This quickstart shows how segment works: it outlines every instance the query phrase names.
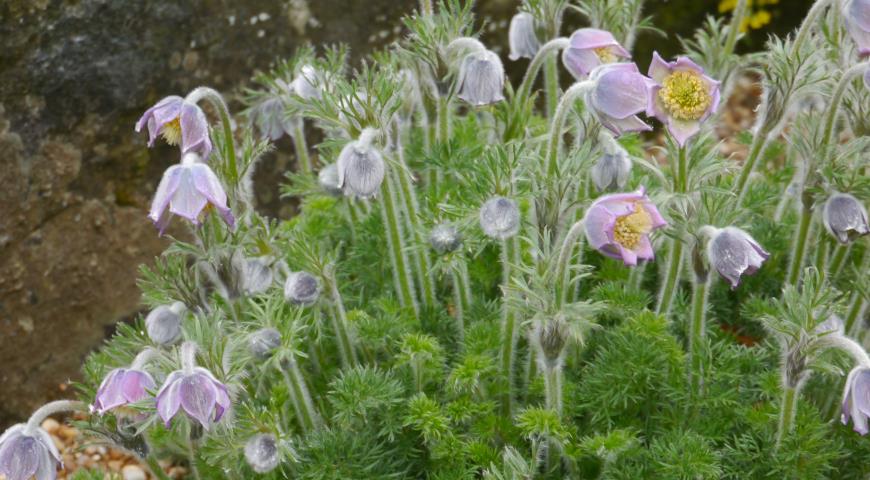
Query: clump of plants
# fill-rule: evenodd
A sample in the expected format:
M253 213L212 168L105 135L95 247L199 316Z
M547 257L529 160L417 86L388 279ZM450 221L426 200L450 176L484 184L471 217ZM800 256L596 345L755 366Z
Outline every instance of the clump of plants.
M739 0L729 23L711 20L683 43L685 55L669 60L656 54L643 74L630 55L639 30L652 28L639 0L525 0L509 26L510 56L505 60L477 40L472 5L459 0L425 1L405 20L406 38L351 67L344 47L307 48L255 79L258 86L245 92L247 110L232 118L220 93L206 87L161 100L135 125L150 141L178 145L180 160L161 179L149 213L162 235L171 223L190 226L151 267L142 267L139 282L149 314L119 332L86 362L80 400L50 403L0 437L0 472L9 480L54 479L60 458L40 421L62 410L88 410L91 416L79 425L92 439L134 452L162 479L158 459L186 463L193 478L399 479L865 478L869 474L870 358L863 349L870 288L866 199L870 197L868 149L870 3L865 0L818 0L793 36L770 39L766 52L735 55L748 0ZM253 208L252 174L259 159L285 134L294 142L298 167L281 180L284 196L298 199L301 213L286 222L264 217ZM748 69L761 74L764 92L753 129L740 134L746 154L724 158L714 130L738 76ZM569 7L582 12L590 25L563 37L562 15ZM528 72L517 86L506 82L503 60L526 63ZM655 122L665 130L663 145L647 133ZM324 139L316 147L305 144L311 130ZM200 104L209 103L218 121L210 121Z

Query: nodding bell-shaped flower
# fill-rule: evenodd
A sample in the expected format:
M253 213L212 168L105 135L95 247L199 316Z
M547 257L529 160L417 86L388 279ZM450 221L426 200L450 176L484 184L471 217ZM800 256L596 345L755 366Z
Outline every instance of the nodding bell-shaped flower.
M667 126L669 132L681 147L693 136L700 131L700 124L717 110L720 99L720 83L706 75L702 68L686 57L679 57L673 62L665 62L658 53L654 52L648 74L657 84L651 91L648 114L657 118Z
M618 62L621 58L630 59L631 55L619 44L610 32L593 28L582 28L574 32L569 39L569 46L563 50L562 57L563 66L577 79L581 80L585 78L596 68L601 65Z
M268 259L261 257L247 258L241 253L233 255L232 261L234 272L238 277L238 287L244 294L251 295L255 295L266 291L272 285L273 277L273 272L270 267Z
M102 415L108 411L128 404L137 402L150 396L148 390L156 390L156 384L152 376L146 371L132 367L130 368L118 368L111 371L103 380L96 394L94 403L91 407L92 411Z
M253 356L259 360L265 360L271 357L272 353L280 346L282 341L280 332L274 328L263 328L252 333L248 340L249 350Z
M359 139L348 143L340 152L337 163L338 185L346 195L364 199L372 197L378 193L385 176L386 166L381 154L372 144L376 131L367 129L362 132Z
M31 429L25 424L18 424L7 429L0 438L0 476L5 476L5 480L52 480L56 479L57 468L63 466L61 457L50 435L40 428Z
M589 79L591 86L585 93L585 102L600 123L618 136L625 132L652 130L650 126L642 121L637 114L648 110L650 90L656 85L653 81L640 73L635 64L631 63L614 63L600 66L591 72Z
M462 239L457 228L453 224L443 223L434 227L431 231L429 237L429 243L436 252L441 255L453 252L460 248L462 244Z
M181 164L171 166L166 170L155 194L150 211L149 216L158 228L161 235L167 226L171 218L171 214L182 216L196 225L200 225L200 217L208 206L214 207L231 229L234 224L234 218L227 204L227 196L222 185L217 177L207 164L201 162L201 157L195 153L186 153L183 158ZM169 206L169 213L165 212Z
M848 0L843 11L845 15L845 23L850 34L857 45L859 56L863 58L870 56L870 0Z
M167 345L176 341L180 336L182 315L186 310L185 305L181 302L175 302L170 305L161 305L152 310L146 317L145 322L146 330L150 339L158 345Z
M739 285L742 276L754 274L762 265L769 255L747 232L735 227L728 227L721 229L715 229L707 246L707 256L711 267L716 269L722 277L728 280L733 290Z
M636 192L611 194L600 197L590 206L585 215L584 224L586 237L590 245L608 257L622 260L626 266L636 266L639 260L654 260L654 253L649 236L653 231L667 224L642 188Z
M603 154L591 168L590 173L591 178L598 191L602 192L607 191L617 191L623 189L630 175L632 167L632 162L629 157L627 152L614 140L606 133L603 130L601 136L607 140L602 142L603 148Z
M836 238L841 244L847 244L862 236L867 235L870 231L868 224L868 213L863 204L851 194L835 193L826 201L823 211L823 222L828 232Z
M533 15L527 12L521 12L514 15L510 23L508 32L510 52L509 57L512 61L521 58L533 58L540 48L540 43L537 37L535 29L535 19Z
M284 102L280 96L270 96L252 108L249 115L251 123L257 127L263 137L272 141L276 141L286 134L292 136L295 126L293 121L301 121L287 116Z
M855 432L865 436L870 430L868 426L868 416L870 416L870 368L863 366L858 366L851 371L848 376L846 382L843 396L842 415L841 420L845 426L851 418Z
M169 375L158 393L156 399L156 406L158 414L169 429L171 419L182 409L192 418L199 422L205 430L209 430L212 423L218 422L231 406L231 402L226 385L217 380L211 372L204 368L196 366L195 362L196 344L187 341L181 348L182 364L183 368L173 372Z
M279 463L278 443L276 437L271 434L257 434L250 438L246 443L244 449L244 455L247 462L256 473L264 474L269 472L276 468Z
M328 194L335 197L339 197L343 196L343 191L339 183L339 177L337 165L335 163L324 166L318 173L318 185Z
M316 302L320 293L320 287L319 282L316 277L306 272L291 272L287 278L284 287L284 295L286 300L294 304L302 306L309 306Z
M458 76L458 97L474 106L489 105L504 100L503 92L505 77L503 65L498 55L489 50L481 49L468 54L462 61Z
M303 65L300 69L298 74L290 85L291 89L300 97L305 100L309 100L314 98L319 99L322 95L319 85L319 78L317 70L312 65Z
M517 234L520 228L520 212L517 204L514 200L499 196L488 199L481 208L479 214L479 222L483 231L488 237L499 240L503 240L512 237Z
M199 106L179 96L167 96L146 111L136 124L135 129L137 133L147 126L149 137L148 146L151 147L158 136L162 136L167 143L174 146L180 145L182 153L197 152L203 159L207 159L212 149L212 145L209 135L209 126L205 115Z

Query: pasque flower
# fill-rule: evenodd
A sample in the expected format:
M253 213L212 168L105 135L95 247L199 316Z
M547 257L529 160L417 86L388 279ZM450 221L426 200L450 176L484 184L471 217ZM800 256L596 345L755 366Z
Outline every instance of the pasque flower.
M429 237L429 243L436 252L440 254L444 254L452 252L461 247L462 243L462 239L457 228L453 225L448 223L442 223L434 227L431 231Z
M256 331L250 335L248 340L249 350L254 357L260 360L268 359L272 355L273 351L281 345L281 333L275 328L268 327Z
M701 123L717 110L720 98L719 82L705 75L702 68L686 57L679 57L673 62L665 62L655 51L649 70L649 76L658 84L650 90L651 95L649 103L648 115L655 116L667 126L668 130L680 146L684 146L689 139L699 132Z
M279 95L273 95L253 107L250 111L250 117L251 121L259 130L262 136L276 142L280 138L285 134L292 135L294 128L294 120L286 115L285 103Z
M605 255L617 259L621 259L628 266L635 266L639 260L653 260L654 254L649 235L653 230L666 226L666 222L641 188L638 192L612 194L599 197L587 210L584 220L585 234L590 245Z
M641 74L634 63L616 63L602 65L593 70L589 77L589 87L585 94L585 103L602 125L618 135L628 131L636 131L651 130L650 126L642 121L637 114L648 110L649 99L650 93L655 84L652 80Z
M198 105L187 101L179 96L167 96L146 111L136 124L135 131L139 132L147 126L149 137L148 146L152 146L158 136L162 136L169 145L180 145L182 153L197 152L203 159L207 158L212 148L207 120L204 113Z
M602 131L599 136L602 147L602 154L590 170L590 176L598 191L617 191L622 189L625 185L630 175L632 167L632 162L626 150L606 132Z
M156 397L156 406L158 414L163 420L168 428L173 417L182 409L192 418L198 421L208 431L212 423L218 422L226 411L232 405L226 386L217 380L211 372L204 368L196 366L195 357L197 346L192 342L185 342L181 348L181 357L182 369L172 372L167 378Z
M738 286L743 275L750 275L756 272L770 255L747 233L737 227L727 227L722 229L715 229L707 247L707 254L710 265L717 270L722 277L730 282L732 289Z
M855 431L862 435L866 435L870 429L868 426L868 416L870 416L870 368L860 366L853 369L849 374L846 381L843 397L842 412L842 421L844 425L851 419Z
M518 233L520 226L520 213L517 204L514 200L499 196L488 199L481 208L479 214L479 222L482 229L487 236L494 239L503 240L512 237Z
M166 345L172 343L177 340L181 333L181 315L186 309L185 305L181 302L175 302L170 305L162 305L155 308L146 316L145 322L146 330L150 339L160 345Z
M27 424L19 424L11 427L0 436L0 475L5 476L6 480L55 480L58 466L62 466L61 457L51 437L41 428L30 429Z
M217 177L207 164L202 163L200 155L193 153L186 153L183 158L181 163L170 167L166 170L155 194L149 216L162 234L168 224L172 213L181 216L199 226L200 216L207 206L214 207L231 228L234 224L234 218L227 204L227 196L222 185ZM169 206L169 213L165 212Z
M336 164L332 163L321 168L321 169L318 173L318 184L328 195L339 197L343 195L342 189L339 183L338 169Z
M311 65L303 65L300 69L297 75L290 85L293 91L301 98L307 100L314 98L321 98L322 94L318 85L319 81L317 70Z
M350 142L340 152L337 163L338 185L347 195L359 198L370 198L378 192L385 176L385 163L380 153L371 143L376 132L370 129L365 129L357 141Z
M844 9L846 27L853 39L857 45L859 56L864 57L870 56L870 0L848 0Z
M320 286L316 277L306 272L294 272L289 274L285 282L284 291L285 299L297 305L308 306L314 303L318 298L320 291Z
M864 235L870 234L870 226L868 226L868 212L862 203L852 195L843 193L834 193L825 204L823 211L823 223L828 231L842 244L847 244Z
M512 61L521 58L533 58L540 48L540 43L537 37L535 29L535 18L531 13L525 12L521 12L514 15L509 25L508 35L510 51L509 57Z
M148 390L154 390L156 386L154 379L149 373L142 369L132 368L118 368L113 370L105 377L96 394L92 407L93 411L101 415L108 411L118 407L137 402L149 396Z
M593 28L582 28L574 32L569 39L569 46L563 50L562 61L566 69L577 79L585 79L597 66L617 62L621 58L628 58L632 56L616 40L610 32Z
M503 65L498 55L491 51L484 49L480 49L468 54L462 61L458 77L458 97L472 105L477 106L487 105L504 100L503 91L505 76Z

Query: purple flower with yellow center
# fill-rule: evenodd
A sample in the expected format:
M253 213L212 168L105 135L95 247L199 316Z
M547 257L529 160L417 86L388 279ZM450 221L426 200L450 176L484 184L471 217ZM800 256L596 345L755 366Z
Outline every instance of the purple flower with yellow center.
M19 424L11 427L0 436L0 476L5 476L5 480L55 480L58 466L62 467L61 457L51 437L42 428L33 428L25 424Z
M843 395L842 414L841 420L845 426L851 418L855 431L862 435L866 435L870 429L868 426L868 416L870 416L870 369L864 366L860 366L853 369L848 375Z
M171 166L166 170L155 194L150 211L149 216L162 234L168 224L172 214L182 216L196 225L200 225L200 216L207 207L214 207L228 225L232 228L234 224L234 218L227 204L227 196L218 178L208 166L200 161L201 157L195 153L184 154L181 164ZM165 212L169 206L169 213Z
M109 373L102 382L96 394L95 400L91 408L95 412L101 415L110 410L136 402L149 397L148 391L157 388L152 376L144 370L133 368L117 368Z
M654 230L666 226L667 223L641 187L637 192L612 194L599 197L587 210L584 220L584 227L587 240L592 247L609 257L622 260L626 266L636 266L639 260L654 260L654 253L649 236Z
M707 254L711 267L715 268L723 278L729 281L732 289L736 288L739 284L742 276L754 274L762 265L769 255L747 232L735 227L728 227L721 229L714 229L711 239L707 246Z
M686 57L679 57L673 62L666 62L655 51L649 70L649 76L658 84L651 89L648 114L657 118L667 126L668 130L680 146L684 146L689 139L700 131L700 124L716 111L720 100L719 82L705 75L702 68Z
M231 402L227 387L215 378L211 372L204 368L195 366L196 343L187 342L181 347L182 369L171 373L158 393L156 399L157 412L169 429L171 419L182 409L192 418L198 421L205 430L209 430L210 426L220 420L224 414L231 406Z
M651 130L650 126L643 121L636 115L647 110L650 92L655 85L653 81L640 73L635 64L631 63L604 64L591 72L589 79L589 88L585 93L585 102L600 123L615 134L620 135L625 132Z
M859 55L861 58L870 56L870 0L849 0L844 9L846 26L848 31L857 45Z
M158 136L162 136L167 143L174 146L180 144L182 153L195 152L199 153L203 159L207 158L212 149L212 145L209 135L209 126L205 115L198 105L187 101L180 96L168 96L147 110L136 124L135 131L139 132L147 126L149 137L148 146L151 147Z
M601 65L618 62L620 58L630 58L631 56L616 40L610 32L593 28L583 28L574 32L569 39L569 46L563 50L562 59L565 68L577 79L584 79L596 68Z

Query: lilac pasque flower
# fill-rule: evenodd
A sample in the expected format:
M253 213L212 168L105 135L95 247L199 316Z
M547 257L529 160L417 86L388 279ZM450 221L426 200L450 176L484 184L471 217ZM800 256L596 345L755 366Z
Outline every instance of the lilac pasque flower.
M486 48L467 55L462 61L457 81L459 98L474 106L483 106L504 100L503 92L505 77L504 69L499 56Z
M563 50L562 61L566 69L578 80L585 78L598 66L617 62L621 58L630 58L631 56L616 40L610 32L593 28L583 28L574 32L569 39L569 46Z
M868 214L866 209L860 201L852 195L843 193L834 193L825 203L823 211L823 223L828 232L832 235L842 244L848 244L862 236L870 234L870 225L868 225Z
M180 145L182 153L195 152L199 153L203 159L207 159L212 149L212 145L209 135L209 125L204 113L198 105L187 101L179 96L167 96L146 111L136 124L135 131L139 132L147 126L149 137L148 146L152 147L158 135L163 137L166 142L171 145Z
M92 411L102 415L111 409L139 401L149 396L148 390L153 390L157 387L152 376L145 371L133 368L117 368L109 373L102 382L96 394L95 401L91 407Z
M533 58L541 47L535 31L535 18L531 13L525 12L521 12L514 15L509 26L508 35L510 51L509 58L516 61L520 58Z
M849 0L843 10L845 14L845 21L847 29L857 45L859 55L861 58L870 56L870 0Z
M61 457L50 435L40 428L31 429L25 424L19 424L11 427L0 436L0 475L5 476L6 480L55 480L58 466L62 467Z
M184 155L181 163L170 167L166 170L155 194L149 215L162 234L168 224L172 214L180 215L197 225L200 223L200 216L207 206L212 206L217 210L227 224L232 228L234 224L234 218L227 204L227 196L215 173L204 163L200 162L200 156L194 153L189 153ZM169 207L169 215L164 211Z
M841 420L845 426L851 418L855 431L862 435L866 435L870 429L868 426L868 416L870 416L870 368L862 366L858 366L851 371L847 378L844 389Z
M641 74L634 63L617 63L599 66L591 72L589 79L590 87L585 93L585 102L600 123L617 135L630 131L652 130L650 126L642 121L637 114L648 110L649 97L651 89L656 85L652 80Z
M673 62L665 62L655 51L648 74L657 84L650 91L648 115L654 116L667 126L668 130L681 147L685 145L688 139L699 132L701 123L717 110L720 99L719 82L705 75L702 68L686 57L679 57Z
M622 260L626 266L636 266L639 260L654 260L654 252L648 235L654 230L665 226L667 223L641 188L638 192L610 194L600 197L587 210L584 220L586 238L591 246L607 256Z
M707 254L711 267L715 268L723 278L729 281L733 290L739 285L741 276L754 274L762 265L769 255L747 232L735 227L727 227L723 229L716 229L707 247Z

